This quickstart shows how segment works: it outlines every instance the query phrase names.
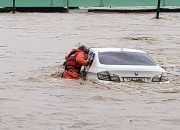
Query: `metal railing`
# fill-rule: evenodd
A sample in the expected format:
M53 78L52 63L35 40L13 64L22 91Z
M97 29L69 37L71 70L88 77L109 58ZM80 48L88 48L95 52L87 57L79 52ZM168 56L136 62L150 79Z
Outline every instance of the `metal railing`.
M120 7L124 6L128 7L133 6L139 6L144 7L151 6L156 8L157 5L157 13L156 18L159 19L160 7L163 6L180 6L180 0L27 0L29 1L23 0L0 0L0 7L8 8L12 8L13 13L15 13L15 9L19 7L29 7L33 8L40 7L62 7L67 8L67 12L69 12L69 8L72 7Z
M14 1L16 1L16 7L67 7L67 3L68 5L68 7L111 7L109 6L114 7L131 6L154 6L154 8L157 4L157 1L159 0L16 0ZM161 6L180 6L180 0L161 0ZM0 0L0 7L13 7L13 2L14 0L6 0Z

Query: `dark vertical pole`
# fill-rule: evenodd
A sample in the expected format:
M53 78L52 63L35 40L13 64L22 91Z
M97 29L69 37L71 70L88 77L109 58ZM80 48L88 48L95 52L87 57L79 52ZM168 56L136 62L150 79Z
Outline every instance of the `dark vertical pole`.
M161 0L158 0L157 8L157 12L156 19L159 19L160 8Z
M67 0L67 13L69 13L69 0Z
M13 0L13 13L15 13L15 0Z

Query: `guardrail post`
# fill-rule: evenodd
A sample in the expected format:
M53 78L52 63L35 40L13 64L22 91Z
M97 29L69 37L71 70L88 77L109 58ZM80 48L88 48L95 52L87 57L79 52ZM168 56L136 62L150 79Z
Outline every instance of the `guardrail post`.
M15 6L16 0L13 0L13 13L15 13L15 8L16 4Z
M160 8L161 0L158 0L157 8L157 12L156 19L159 19Z
M69 0L67 0L67 13L69 13Z

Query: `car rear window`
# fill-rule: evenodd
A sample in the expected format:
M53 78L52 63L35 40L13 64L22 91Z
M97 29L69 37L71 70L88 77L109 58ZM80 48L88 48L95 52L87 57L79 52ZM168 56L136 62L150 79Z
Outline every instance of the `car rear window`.
M133 52L100 52L98 53L99 57L99 61L101 64L110 65L141 65L152 66L156 65L156 63L147 53Z

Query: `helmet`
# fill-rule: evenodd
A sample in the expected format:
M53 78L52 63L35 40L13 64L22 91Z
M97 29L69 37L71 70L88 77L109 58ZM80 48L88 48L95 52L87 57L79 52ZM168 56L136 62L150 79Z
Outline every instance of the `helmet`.
M79 49L87 54L88 54L89 50L86 46L82 45L77 48Z

